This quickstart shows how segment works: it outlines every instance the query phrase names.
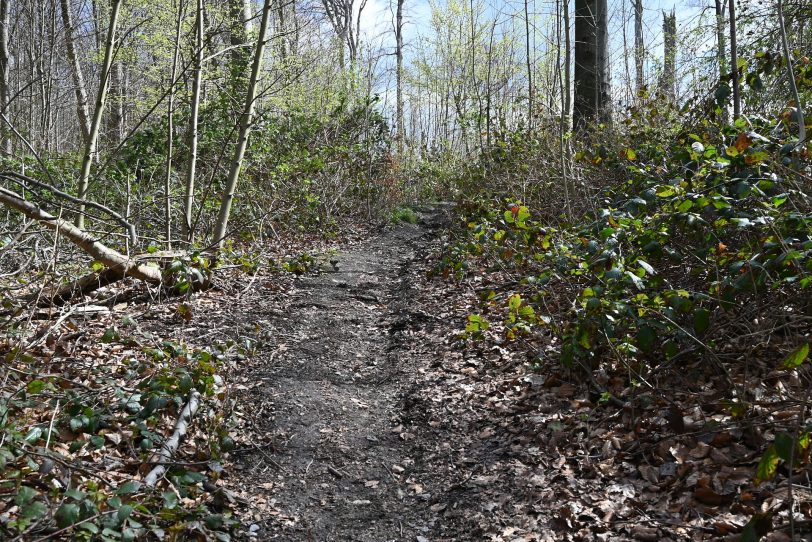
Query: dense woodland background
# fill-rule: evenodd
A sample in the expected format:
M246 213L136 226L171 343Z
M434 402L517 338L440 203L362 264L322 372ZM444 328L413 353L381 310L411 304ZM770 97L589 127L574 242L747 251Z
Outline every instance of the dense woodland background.
M809 533L809 336L812 319L812 227L808 105L812 94L812 6L803 0L666 4L643 0L577 0L484 2L395 0L389 5L361 0L171 0L0 0L0 280L4 325L0 397L0 537L19 540L43 537L129 539L151 533L227 538L232 516L204 504L183 507L195 493L151 492L178 446L163 442L208 399L205 456L218 459L232 448L217 369L224 352L250 352L250 344L221 344L202 349L180 344L145 344L123 332L126 322L102 330L101 344L138 353L103 370L87 356L54 364L69 324L77 314L108 311L127 297L121 288L152 299L190 295L215 283L218 272L306 273L318 268L320 259L293 241L318 237L340 241L349 228L415 220L414 204L434 200L455 201L457 217L432 275L452 292L474 283L479 299L458 329L465 344L507 344L526 355L528 370L559 370L593 396L594 408L645 409L665 395L663 426L673 433L699 430L689 422L734 425L753 459L753 488L783 475L789 489L782 506L744 509L743 540L756 540L780 524L791 534ZM119 485L70 471L73 454L113 450L143 464L135 479ZM707 483L702 498L725 505L745 490ZM193 487L209 475L190 469L173 477L176 487ZM268 244L285 241L301 248L275 260L264 256ZM181 302L180 317L194 318Z

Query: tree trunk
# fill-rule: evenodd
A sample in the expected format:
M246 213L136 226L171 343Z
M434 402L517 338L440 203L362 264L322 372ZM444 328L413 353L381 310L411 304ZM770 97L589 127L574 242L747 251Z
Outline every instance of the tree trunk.
M735 0L729 0L730 36L730 47L732 72L733 94L734 120L739 118L741 114L741 103L739 79L738 54L737 49L736 21Z
M124 138L124 120L125 82L124 69L121 61L119 60L112 64L110 72L109 98L110 104L110 113L108 121L108 139L112 147L118 146Z
M10 56L9 51L10 4L11 0L0 0L0 112L8 117L8 109L10 96L9 81L10 70L9 63ZM12 132L5 126L2 127L2 142L0 145L4 154L9 158L12 154Z
M575 128L583 129L591 122L609 122L611 113L610 106L608 52L608 29L607 0L575 0L575 66L574 81L575 93L573 119Z
M69 0L60 0L61 11L65 35L66 51L74 86L74 90L77 103L77 113L83 142L86 147L90 132L90 118L87 93L83 75L82 69L77 56L75 42L72 11L69 4Z
M203 65L202 67L204 45L203 41L204 27L204 0L197 0L194 76L191 101L191 109L188 133L189 161L187 166L184 199L182 229L183 236L186 241L191 243L193 239L193 227L192 220L194 201L195 182L198 142L198 121L201 96Z
M562 8L564 24L564 35L565 47L563 63L564 65L564 80L562 83L562 87L564 102L563 122L567 131L571 128L570 120L572 112L572 96L571 92L572 84L571 64L572 54L571 26L570 15L570 5L569 0L562 0Z
M174 107L175 89L180 48L180 44L184 7L183 0L177 0L177 15L174 44L174 48L169 82L170 86L167 98L167 151L164 184L164 216L165 224L164 233L167 244L171 247L171 220L172 216L171 209L171 184L173 168L174 133Z
M398 154L402 158L404 150L405 139L404 126L403 80L403 10L404 0L397 0L395 29L396 45L396 114L397 134Z
M525 49L526 61L528 96L528 130L532 131L534 107L534 94L532 62L531 51L531 42L529 18L529 0L524 0L525 36Z
M211 241L221 249L225 239L230 213L253 121L258 82L260 75L264 50L266 41L265 36L273 0L264 0L260 29L257 40L248 89L246 93L244 109L240 119L240 123L238 139L224 191L222 195L220 210Z
M96 153L96 149L103 111L104 110L115 42L119 11L121 0L112 0L112 6L110 18L110 24L107 35L105 49L105 54L101 73L98 93L92 122L86 143L81 172L77 188L77 194L80 199L86 199L89 183L90 173L93 157ZM84 205L80 205L75 220L75 224L80 229L84 227Z
M643 37L643 0L634 0L634 52L635 64L636 90L639 96L645 85L644 76L644 65L645 53Z
M661 81L662 92L666 98L672 102L676 101L676 81L675 72L676 68L675 64L676 56L676 16L674 11L669 15L663 11L663 30L664 48L663 71Z
M783 12L783 0L778 0L777 6L779 26L788 79L792 96L796 104L796 119L798 122L798 146L801 147L806 144L806 136L805 117L803 105L794 74L792 55L789 46Z

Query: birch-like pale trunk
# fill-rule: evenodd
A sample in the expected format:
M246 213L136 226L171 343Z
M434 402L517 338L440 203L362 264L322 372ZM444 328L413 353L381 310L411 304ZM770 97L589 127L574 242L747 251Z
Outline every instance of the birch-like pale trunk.
M61 11L64 29L66 50L69 65L77 104L77 115L82 136L82 140L85 145L89 138L90 128L90 118L87 93L82 69L77 56L72 11L68 0L60 0Z
M741 103L739 77L737 42L736 14L735 7L735 0L729 0L730 37L730 48L732 72L733 96L734 120L739 118L741 114Z
M94 113L85 147L81 171L76 193L80 199L86 199L88 188L93 157L96 153L97 142L104 108L106 102L107 92L116 39L119 10L122 0L112 0L110 22L106 40L105 51ZM80 205L75 220L75 224L80 229L84 227L84 205Z
M11 0L0 0L0 111L4 115L8 116L8 109L10 96L9 87L9 73L10 75L9 62L10 57L9 50L10 4ZM2 128L2 152L7 156L11 156L12 152L12 144L11 131L4 127Z
M396 9L395 35L396 41L396 113L397 135L398 154L402 158L404 150L405 137L404 126L403 80L403 10L404 0L397 0Z
M806 132L804 110L793 69L793 60L788 41L785 22L783 14L783 0L777 0L777 7L779 26L787 74L791 92L796 105L796 115L798 123L798 146L803 146L806 142Z
M167 98L167 149L164 184L164 214L165 224L164 233L167 244L171 247L171 234L172 230L171 223L171 181L173 170L174 130L175 83L180 50L181 31L184 7L183 0L178 0L177 7L177 16L175 32L174 48L170 73L170 85Z
M196 167L198 151L198 122L202 83L204 46L203 42L204 30L204 0L197 0L196 19L195 25L196 29L194 74L192 90L190 118L188 132L189 161L187 165L183 209L182 234L184 239L191 244L193 240L193 215Z
M257 96L257 90L262 64L263 55L266 42L265 38L272 4L272 0L264 0L259 34L257 40L250 78L246 95L244 109L240 119L239 133L237 143L223 194L219 213L211 241L221 249L227 234L227 229L234 196L254 118L255 101Z

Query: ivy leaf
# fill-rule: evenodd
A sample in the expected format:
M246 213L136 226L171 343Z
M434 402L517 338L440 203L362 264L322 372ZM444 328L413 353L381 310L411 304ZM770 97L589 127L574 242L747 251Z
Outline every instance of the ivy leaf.
M655 329L647 325L642 325L638 331L637 336L637 342L639 347L645 352L651 352L654 348L655 343L657 336Z
M116 495L122 495L136 493L140 488L141 484L137 481L128 481L120 486L116 491Z
M695 311L694 315L694 319L693 323L694 329L697 335L701 335L708 329L710 320L710 312L706 309L700 308Z
M46 383L41 380L34 380L29 382L27 386L27 392L33 394L38 393L42 391L45 387Z
M785 433L780 433L776 435L774 443L777 455L786 462L791 462L794 444L793 438Z
M484 331L489 328L489 323L480 315L476 314L472 314L468 316L468 322L465 329L467 333L474 333Z
M782 365L784 368L791 369L797 368L799 366L805 361L809 353L809 344L805 343L794 350L783 360Z
M65 528L75 524L79 520L80 514L80 506L74 503L63 503L57 510L54 516L58 526L61 528Z
M771 478L775 475L780 459L776 449L775 445L770 445L761 459L756 469L756 473L754 477L754 484L757 486L763 482Z

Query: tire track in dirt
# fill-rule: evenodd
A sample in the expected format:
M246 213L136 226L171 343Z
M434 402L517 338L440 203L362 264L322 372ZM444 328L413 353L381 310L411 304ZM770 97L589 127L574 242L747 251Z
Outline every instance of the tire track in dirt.
M429 529L406 482L418 447L398 426L405 391L414 383L415 360L409 359L404 336L425 317L409 304L416 294L409 271L416 259L422 258L433 235L432 227L443 223L442 208L426 208L418 225L404 224L337 256L339 269L299 280L291 295L283 323L279 316L270 320L258 318L256 325L274 328L267 345L258 352L249 380L260 382L244 400L250 400L258 438L269 444L237 455L238 486L264 489L272 511L269 516L245 526L240 535L257 540L292 540L381 542L392 540L419 540Z

